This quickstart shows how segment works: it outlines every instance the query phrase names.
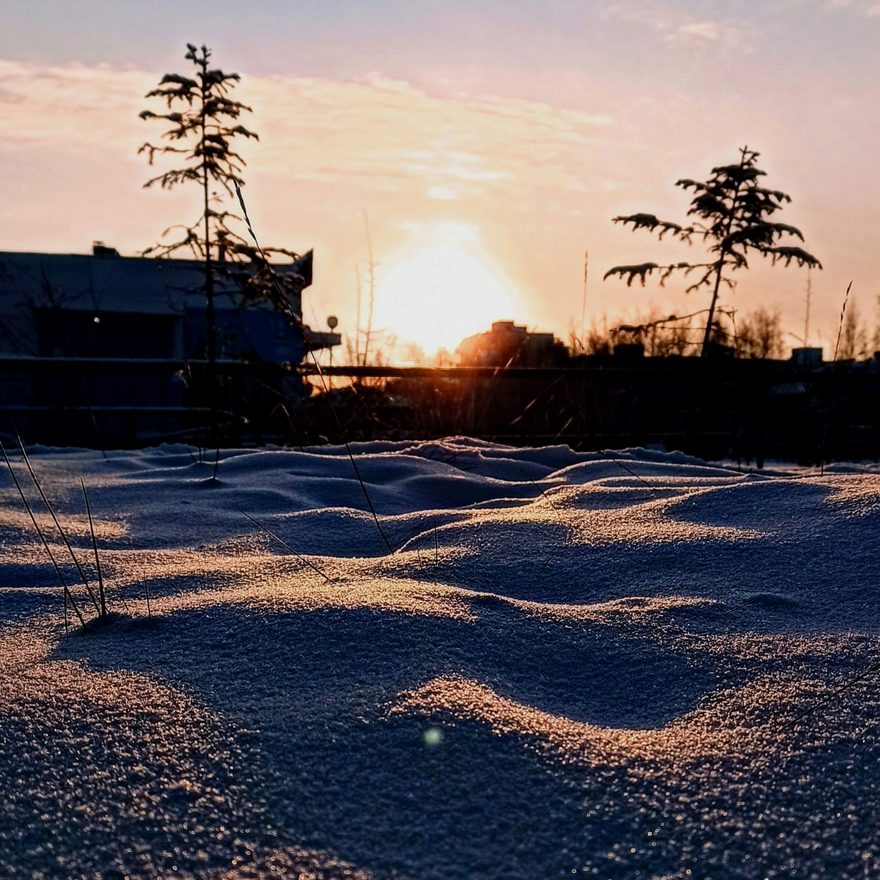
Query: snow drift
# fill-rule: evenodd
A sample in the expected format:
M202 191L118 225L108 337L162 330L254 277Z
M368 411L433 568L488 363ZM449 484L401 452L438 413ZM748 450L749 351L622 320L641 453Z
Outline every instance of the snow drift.
M880 577L880 475L866 467L744 474L683 456L638 450L580 455L565 447L520 450L456 437L442 442L361 444L353 448L381 533L344 449L226 451L214 483L211 466L191 447L167 446L135 452L33 449L33 465L85 567L90 546L78 479L88 485L114 621L92 632L64 635L61 590L7 473L0 478L0 873L5 877L138 877L489 878L880 877Z

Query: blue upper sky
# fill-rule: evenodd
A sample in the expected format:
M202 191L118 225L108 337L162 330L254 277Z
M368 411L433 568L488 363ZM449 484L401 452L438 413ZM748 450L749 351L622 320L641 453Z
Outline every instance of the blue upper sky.
M728 68L731 76L748 81L757 73L775 71L782 80L823 71L853 76L877 69L880 4L856 0L767 0L759 4L737 0L683 0L605 3L580 0L486 0L479 4L457 0L437 4L434 0L322 0L318 2L236 2L220 0L184 4L170 0L134 5L111 0L88 0L74 6L62 0L5 3L0 51L5 58L38 61L155 65L157 58L175 59L176 44L187 39L237 51L254 73L352 74L374 69L397 75L409 75L424 65L482 65L541 69L573 66L654 76L675 73L675 68L658 69L658 47L675 53L674 31L690 23L695 34L703 23L706 43L736 42L751 56ZM678 52L681 71L687 72L710 61ZM709 35L708 24L716 25L718 38ZM715 62L728 63L722 55Z

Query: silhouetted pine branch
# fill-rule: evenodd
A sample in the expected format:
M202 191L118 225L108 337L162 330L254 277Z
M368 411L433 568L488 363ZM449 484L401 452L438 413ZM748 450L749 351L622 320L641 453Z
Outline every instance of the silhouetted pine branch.
M650 262L612 267L603 278L618 277L631 286L637 279L643 287L649 276L657 275L662 286L673 275L680 272L685 278L698 271L698 279L685 289L689 293L711 286L712 294L704 334L703 355L707 353L721 284L734 287L734 280L726 273L749 268L748 257L752 252L788 267L793 261L796 265L822 269L821 264L809 251L780 241L787 237L803 241L803 235L797 227L767 219L792 200L786 193L761 187L760 180L766 174L755 165L760 154L743 146L739 163L714 167L707 182L681 178L675 185L694 193L687 215L698 219L687 226L659 219L653 214L641 213L613 218L613 222L656 233L661 241L667 234L690 245L696 236L705 243L712 260L701 263L681 262L665 265Z

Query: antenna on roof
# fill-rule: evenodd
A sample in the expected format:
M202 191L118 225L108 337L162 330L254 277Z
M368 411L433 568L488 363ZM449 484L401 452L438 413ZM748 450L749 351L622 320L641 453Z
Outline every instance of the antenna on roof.
M583 352L586 353L585 341L585 327L587 300L587 295L589 271L589 255L588 250L584 250L584 262L583 283L581 311L580 334L580 342Z
M809 347L810 314L811 310L812 292L812 266L808 266L807 273L807 278L805 296L805 318L803 344L805 347Z

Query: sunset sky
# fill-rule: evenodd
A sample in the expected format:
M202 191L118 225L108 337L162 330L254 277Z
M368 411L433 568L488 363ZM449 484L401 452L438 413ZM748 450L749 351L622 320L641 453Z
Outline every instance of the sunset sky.
M375 327L432 350L507 318L564 336L581 322L584 250L591 257L586 320L631 318L653 305L668 313L703 308L707 297L681 294L682 284L627 289L623 282L600 280L607 269L619 263L688 258L674 246L612 225L614 215L646 210L682 222L689 198L673 184L681 177L705 178L712 166L734 162L743 144L759 150L768 185L791 193L793 201L778 218L798 227L826 270L813 275L814 305L811 340L831 351L847 282L868 324L875 324L880 258L880 4L877 0L771 0L590 2L586 0L487 0L483 2L403 0L238 3L156 0L149 4L5 0L0 38L0 250L87 252L95 239L133 255L153 243L165 227L198 217L198 191L142 190L150 170L136 148L163 130L138 118L146 93L167 72L189 73L185 42L212 46L217 66L243 75L235 95L255 109L245 121L262 139L244 147L249 210L263 242L316 253L315 285L306 296L305 318L318 329L335 313L344 332L354 330L358 272L365 294L371 239L376 279ZM802 334L806 270L764 269L757 261L725 302L747 310L761 304L782 309L787 328Z

